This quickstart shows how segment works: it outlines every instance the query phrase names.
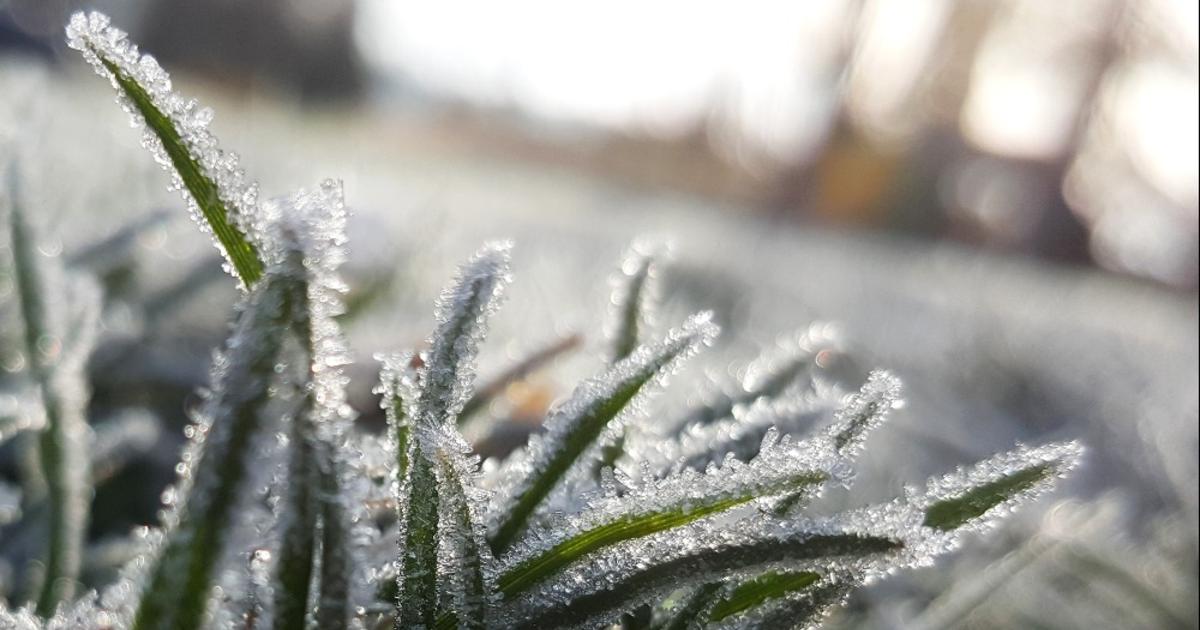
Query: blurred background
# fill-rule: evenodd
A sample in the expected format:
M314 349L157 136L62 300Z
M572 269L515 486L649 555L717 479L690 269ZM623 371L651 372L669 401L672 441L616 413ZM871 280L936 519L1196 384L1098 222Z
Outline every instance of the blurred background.
M597 347L606 279L626 242L643 232L671 237L678 259L667 275L667 323L686 310L713 308L727 332L707 370L747 357L782 332L818 319L837 321L856 345L861 365L894 367L908 385L909 405L876 440L861 482L843 501L853 503L894 495L901 486L1022 441L1079 438L1091 448L1086 467L1067 489L934 571L917 571L871 589L834 620L846 627L1192 628L1197 626L1198 98L1197 5L1177 0L893 0L709 3L616 0L583 6L541 0L413 2L406 0L107 0L83 5L105 11L173 74L176 88L216 109L215 130L270 196L339 176L354 210L350 275L364 303L349 332L360 361L355 406L370 422L371 351L417 345L429 326L431 299L454 265L486 238L517 239L516 284L483 364L484 374L557 336L581 332L589 349ZM64 0L0 0L0 132L20 139L50 234L61 234L63 251L97 265L113 296L105 319L109 335L94 361L96 417L137 406L162 430L124 474L167 481L183 416L233 298L174 197L102 83L63 45L62 26L80 3ZM595 366L576 356L509 393L501 414L534 416ZM95 537L152 519L157 494L102 489L111 513L99 514ZM89 245L124 237L128 255L105 258ZM671 393L682 404L696 392Z

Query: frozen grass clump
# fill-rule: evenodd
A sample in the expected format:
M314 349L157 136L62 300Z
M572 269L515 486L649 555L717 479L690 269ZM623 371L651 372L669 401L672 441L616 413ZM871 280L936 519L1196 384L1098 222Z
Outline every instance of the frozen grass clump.
M824 328L796 334L756 361L742 382L710 394L696 407L658 423L648 416L648 403L684 364L710 346L720 331L708 313L697 313L662 334L653 333L661 249L637 243L615 277L605 364L545 416L544 430L501 461L482 463L458 428L503 387L474 387L479 348L510 280L509 243L489 243L465 263L437 302L435 330L421 351L384 354L377 391L389 425L381 435L357 430L346 400L348 354L339 319L344 313L345 206L336 181L264 202L208 131L209 112L173 93L168 75L98 14L78 14L68 26L69 41L114 87L155 157L166 169L242 288L228 339L212 361L208 385L190 423L176 483L164 493L160 526L134 532L120 576L100 590L78 593L90 486L84 364L95 336L99 293L88 280L38 251L13 169L2 200L6 249L20 307L13 315L25 329L29 411L5 417L0 437L17 439L27 462L20 488L0 488L4 559L27 586L5 589L10 603L0 606L0 628L509 628L606 627L647 628L816 626L855 589L905 568L926 566L1050 487L1078 463L1082 449L1074 442L1024 446L907 489L893 501L831 514L810 514L807 505L828 487L849 485L871 434L901 402L901 382L887 371L874 371L856 393L843 393L814 376L820 356L838 345ZM127 420L112 431L144 443L144 426ZM121 450L107 435L103 451Z

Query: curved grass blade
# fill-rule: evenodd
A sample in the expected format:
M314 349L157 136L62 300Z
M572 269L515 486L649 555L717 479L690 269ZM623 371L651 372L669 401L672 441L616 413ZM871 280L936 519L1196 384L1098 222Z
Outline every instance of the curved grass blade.
M400 503L404 505L403 513L399 583L399 597L397 607L397 627L433 627L437 618L437 596L439 504L438 487L433 461L418 440L410 440L408 450L408 474L400 490Z
M454 497L442 497L437 478L436 452L445 445L437 437L440 431L453 426L454 420L470 395L474 373L474 359L486 330L486 320L496 309L508 276L509 243L487 244L461 268L454 283L438 300L436 317L439 324L430 340L430 348L413 377L405 363L386 365L382 387L390 416L399 477L397 504L400 518L401 548L397 625L432 628L437 622L438 554L441 502Z
M543 435L532 437L525 455L512 472L517 477L495 505L490 545L497 555L511 546L538 506L565 477L568 471L597 440L609 425L632 404L647 384L656 379L663 379L680 363L714 338L718 330L706 312L692 318L681 328L671 332L662 343L641 348L597 377L590 379L579 386L568 401L550 412Z
M1050 444L1038 447L1021 447L1013 451L995 456L968 468L961 468L956 472L928 482L926 494L914 502L924 513L923 526L944 532L975 528L985 525L992 515L1003 514L1016 505L1050 489L1055 481L1077 466L1082 455L1082 449L1076 442Z
M471 395L475 373L475 358L486 331L487 320L497 309L505 287L510 280L509 269L510 242L488 243L460 268L454 283L439 297L436 316L438 326L429 341L429 349L424 357L414 409L414 423L430 425L451 422L459 415Z
M636 559L626 561L616 568L595 567L592 579L580 586L561 581L529 602L528 612L517 626L523 628L554 628L572 626L599 626L642 604L662 597L674 590L719 581L733 572L761 570L782 563L793 563L799 566L819 566L833 562L869 561L902 550L906 543L890 536L827 530L822 533L801 530L784 533L766 531L753 532L732 541L718 538L720 542L701 536L697 539L676 542L674 551L649 565Z
M852 578L826 578L811 572L769 574L738 586L728 598L718 602L712 611L708 626L716 628L816 628L832 608L839 605L860 583Z
M624 254L619 274L612 279L613 290L610 301L611 306L607 328L611 346L609 351L610 363L616 363L631 354L644 339L648 329L653 323L654 311L658 297L657 283L659 260L663 255L665 248L640 239Z
M689 469L663 480L649 482L620 497L609 497L592 502L584 514L547 526L552 532L539 541L536 549L530 547L514 550L517 558L498 580L498 587L504 596L511 597L550 577L567 565L591 553L623 542L645 537L689 524L768 497L798 494L811 498L832 475L826 471L836 468L832 449L815 444L793 445L789 436L780 441L773 431L765 440L760 455L747 465L731 458L723 468L698 473Z
M111 80L135 122L147 130L143 144L153 152L157 161L173 175L172 186L188 191L185 197L193 211L215 238L234 274L246 288L253 286L262 276L264 266L252 233L257 227L257 192L255 186L244 183L235 155L220 151L208 128L211 110L199 108L195 101L185 101L171 91L170 78L150 56L141 56L123 32L110 26L107 15L74 13L67 28L69 45L82 53L100 75Z
M291 276L269 274L242 301L236 329L227 343L224 356L214 362L211 390L192 433L194 441L185 460L192 463L181 476L180 494L187 498L165 519L168 530L164 546L150 571L133 623L134 630L195 630L204 619L216 560L224 546L233 507L254 456L250 443L260 424L260 412L269 397L285 334L297 319L296 288Z
M862 449L868 434L884 422L890 410L900 404L901 385L899 379L886 371L877 370L870 373L866 382L859 391L837 412L832 428L832 439L838 452L848 457L858 454Z
M39 392L44 421L31 454L32 462L26 500L44 502L46 545L42 562L43 572L36 603L37 614L50 617L59 603L72 599L81 566L91 488L90 473L86 448L83 441L87 428L85 410L88 394L83 367L98 330L99 288L81 279L67 288L60 263L36 251L38 240L24 215L16 165L10 164L6 174L7 194L0 198L0 212L6 213L16 290L30 375Z
M718 622L730 616L760 605L767 600L782 597L813 586L822 576L818 573L809 571L789 572L770 571L739 584L715 602L708 615L709 621Z

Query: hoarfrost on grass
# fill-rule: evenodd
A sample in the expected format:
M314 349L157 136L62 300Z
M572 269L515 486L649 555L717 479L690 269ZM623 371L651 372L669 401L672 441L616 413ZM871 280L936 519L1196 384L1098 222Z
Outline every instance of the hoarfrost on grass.
M245 282L245 261L239 259L243 252L231 252L226 248L238 239L234 234L225 233L226 227L215 221L204 205L216 201L222 206L235 229L260 251L267 246L265 233L268 221L260 209L257 184L247 181L236 154L222 150L209 128L214 112L193 99L186 99L174 91L170 77L151 55L142 55L124 32L112 26L107 16L97 12L73 14L66 29L68 45L81 53L100 75L109 79L117 95L117 101L130 116L132 124L142 130L142 144L171 176L170 187L181 192L195 221L201 230L217 237L217 248L225 258L225 268L241 282ZM191 180L193 174L180 171L179 156L174 156L146 119L122 84L122 79L131 80L167 120L186 149L190 160L199 166L198 176L210 181L213 189L205 191L217 199L197 199L190 186L203 185Z
M547 414L544 433L532 435L524 450L509 458L500 472L500 481L490 509L489 526L494 547L507 548L524 528L525 522L556 488L571 484L574 478L590 472L578 463L595 460L598 452L619 436L626 419L639 413L641 402L655 388L665 387L667 380L679 365L714 340L720 329L711 321L711 314L706 312L692 316L680 327L670 332L662 342L643 346L598 376L586 380L578 386L567 401L557 406Z
M858 392L845 395L823 375L843 350L837 329L824 324L784 336L736 379L672 423L629 432L647 397L718 333L708 314L695 315L656 343L648 343L662 250L637 241L623 260L611 302L609 366L546 414L544 430L502 464L481 463L456 427L474 387L476 354L509 278L509 244L488 244L467 262L437 302L435 330L423 352L385 355L377 389L389 424L382 438L355 431L346 397L348 352L341 328L346 211L339 182L260 202L231 154L222 153L207 128L212 114L172 93L169 77L99 14L76 14L68 28L70 43L112 83L155 157L189 193L193 213L225 249L247 237L247 249L222 250L247 291L238 303L229 340L213 357L210 385L188 434L176 484L163 493L162 528L142 528L131 538L135 553L113 585L47 611L0 608L0 626L23 630L273 625L333 628L388 624L428 627L568 627L607 625L648 604L674 628L696 623L731 628L816 624L853 589L906 567L924 566L1043 491L1078 463L1082 449L1074 443L1019 448L908 489L900 499L825 516L799 516L798 509L830 483L848 485L869 433L900 405L900 381L885 371L872 372ZM30 343L31 367L50 376L79 371L91 347L100 299L86 290L60 310L29 299L26 318L54 333L53 363ZM1 431L63 428L54 415L65 407L46 404L47 422L7 421ZM15 514L15 498L0 497L0 520ZM59 292L68 282L30 277ZM29 257L28 239L21 239L16 255Z

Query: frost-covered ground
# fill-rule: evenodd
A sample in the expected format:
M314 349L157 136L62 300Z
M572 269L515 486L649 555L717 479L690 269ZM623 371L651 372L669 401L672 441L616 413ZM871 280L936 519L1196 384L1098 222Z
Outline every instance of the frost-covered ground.
M350 279L364 283L394 269L394 286L348 327L358 362L351 402L365 414L373 414L371 351L413 347L431 327L433 298L460 262L488 238L514 239L514 284L481 356L483 378L517 356L570 331L584 334L588 349L532 380L545 397L560 396L596 366L608 276L627 242L640 233L662 234L673 240L677 263L668 275L666 327L699 308L712 308L725 331L717 348L700 362L712 368L747 359L779 334L821 319L836 322L857 348L855 371L888 366L904 379L908 404L875 436L854 489L824 500L834 504L858 504L894 496L901 485L1008 448L1015 441L1082 440L1090 449L1084 466L1063 491L932 570L914 572L878 586L838 618L849 627L962 626L958 613L970 610L975 627L1023 626L1033 618L1050 627L1188 627L1196 624L1197 562L1197 298L1087 270L1052 268L953 247L775 224L753 218L748 211L658 192L632 190L567 171L523 162L422 133L421 119L355 111L310 112L276 101L238 101L202 94L217 111L215 130L270 195L340 176L352 209ZM150 163L105 86L75 66L67 73L31 73L12 60L0 62L0 137L15 137L50 234L60 234L65 256L161 208L173 216L137 238L135 264L119 280L133 300L158 297L213 252L184 215L180 199L162 190L166 178ZM99 407L136 384L156 383L166 392L186 392L205 380L209 349L222 335L234 292L220 277L177 309L165 309L154 323L116 302L109 307L103 344L95 360ZM154 459L169 467L178 432L187 398L171 393L148 401L170 427ZM145 325L162 326L154 342L131 350L119 341ZM676 387L660 405L677 408L699 393ZM183 85L184 91L201 96L201 86Z

